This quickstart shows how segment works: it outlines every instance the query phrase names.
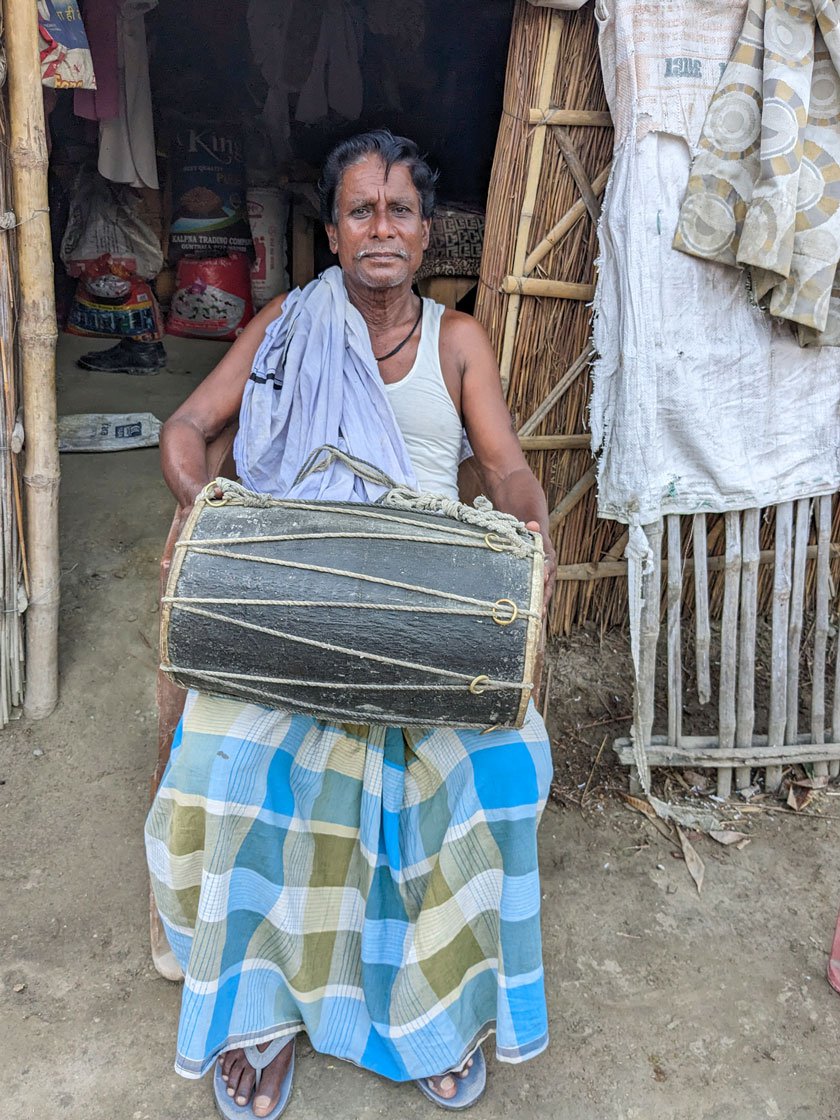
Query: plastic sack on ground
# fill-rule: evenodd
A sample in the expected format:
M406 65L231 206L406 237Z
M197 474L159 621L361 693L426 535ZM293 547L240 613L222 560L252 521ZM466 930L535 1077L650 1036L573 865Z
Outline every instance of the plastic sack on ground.
M183 125L175 134L172 161L172 219L169 242L170 258L174 260L183 255L205 258L218 257L237 252L249 254L253 251L247 215L245 168L242 144L234 126Z
M69 334L98 338L127 338L143 342L161 341L163 334L163 323L159 307L149 284L136 276L120 262L115 262L105 254L97 261L89 263L81 276L68 318L66 329Z
M204 260L182 259L177 266L176 289L171 302L166 328L169 334L185 337L213 339L228 341L235 339L253 316L250 283L250 262L244 254L233 254L227 257Z
M106 254L142 279L153 279L163 267L163 255L158 237L140 215L141 200L127 186L109 183L94 168L86 167L79 172L71 197L67 223L61 245L60 255L70 276L80 276L87 266Z
M288 290L289 282L286 266L286 230L288 214L288 205L285 195L278 187L254 187L247 190L248 216L254 245L255 259L251 274L251 289L254 308L259 310L275 297Z

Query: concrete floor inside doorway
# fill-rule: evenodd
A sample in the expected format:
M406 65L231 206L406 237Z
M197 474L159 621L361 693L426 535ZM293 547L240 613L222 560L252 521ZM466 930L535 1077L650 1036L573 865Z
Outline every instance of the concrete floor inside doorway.
M0 1102L3 1120L197 1120L215 1115L209 1083L181 1081L172 1070L180 987L158 977L151 965L147 935L147 880L141 836L156 751L154 689L156 664L158 559L174 506L159 474L157 450L62 456L62 558L61 701L54 715L39 724L21 719L0 733L0 876L0 1044L6 1071ZM549 804L541 829L545 958L552 1038L548 1052L520 1068L489 1061L489 1091L472 1113L476 1120L522 1115L539 1120L840 1120L836 1066L840 1002L823 977L839 897L840 805L817 820L770 812L749 818L750 845L738 853L704 841L705 885L699 896L671 842L609 792L588 798L585 812L568 800ZM74 361L90 342L60 339L60 412L147 411L164 419L221 355L219 345L168 340L169 367L154 378L82 372ZM395 1086L301 1046L289 1119L433 1116L435 1108L411 1086ZM559 775L566 774L582 680L604 678L604 645L585 632L555 648L556 683L551 720ZM617 671L615 688L629 693L625 668Z

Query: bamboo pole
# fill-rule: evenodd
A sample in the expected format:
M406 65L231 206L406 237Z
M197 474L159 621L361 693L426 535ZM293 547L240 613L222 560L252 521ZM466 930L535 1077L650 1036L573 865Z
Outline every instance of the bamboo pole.
M826 658L829 620L829 592L830 576L829 553L831 522L831 496L818 498L816 503L817 543L818 550L816 582L816 604L811 717L811 737L815 744L825 743L825 692ZM814 764L815 777L829 775L829 766L824 761Z
M595 484L597 479L596 467L589 468L586 472L551 512L549 516L549 527L552 532L568 515Z
M587 367L592 357L591 347L588 343L586 348L582 351L530 417L523 423L518 432L520 437L532 434L539 423L558 402Z
M728 512L725 516L725 557L724 598L721 631L720 673L719 688L719 738L721 750L729 751L734 746L736 731L737 633L740 576L742 561L741 520L739 512ZM731 768L720 767L717 773L717 795L726 798L731 794L732 774Z
M513 273L520 274L528 253L528 243L534 218L537 195L545 145L546 128L538 128L532 136L527 173L513 255ZM547 104L553 87L560 51L563 23L558 13L552 12L538 91L538 98L541 105ZM521 295L515 292L510 298L506 317L500 366L500 371L503 389L506 394L509 384L518 324Z
M30 0L4 0L3 8L8 69L11 144L10 153L18 234L20 300L19 335L21 355L25 454L24 476L27 541L31 595L26 617L27 651L27 684L24 705L27 716L42 719L54 709L58 696L57 652L59 592L58 501L59 479L55 375L56 327L47 188L48 161L41 82L37 5Z
M520 447L525 451L572 450L588 449L591 445L591 436L584 434L572 434L568 435L519 436Z
M589 302L594 298L595 288L594 284L577 283L547 279L531 278L514 275L508 275L503 279L501 290L506 294L573 300Z
M703 705L707 704L711 697L711 682L710 659L711 632L709 615L706 514L695 514L693 521L693 530L695 601L695 636L697 685L699 702Z
M578 126L601 127L612 127L612 118L610 113L603 111L564 109L548 109L532 108L529 113L529 123L533 125L561 126L570 127Z
M764 767L780 769L787 765L829 760L840 753L840 743L815 745L807 742L786 745L777 749L768 747L766 736L756 736L752 745L747 748L735 748L722 752L718 739L713 736L685 736L680 750L673 749L666 736L654 736L647 748L651 767L667 767L717 768L722 757L728 766L737 768ZM614 750L621 763L633 767L634 761L631 740L622 738L615 741Z
M736 721L736 748L743 749L750 747L753 737L755 718L754 702L758 579L760 556L760 509L754 508L745 511L743 517L740 622L738 665L738 683ZM737 789L747 788L751 782L751 772L749 767L741 767L736 770L735 779Z
M588 211L584 199L578 199L534 248L525 261L523 268L523 275L529 275L554 247ZM602 194L608 181L612 165L610 164L593 179L591 186L596 198Z
M773 590L770 698L769 707L768 746L779 751L784 744L785 734L787 671L788 633L791 591L791 573L793 522L793 502L786 502L776 506L776 555ZM765 789L778 790L782 776L781 767L771 766L766 769Z
M559 126L552 128L552 135L564 159L570 173L581 195L582 200L593 222L597 223L601 213L601 204L588 177L577 150L567 130Z
M669 742L678 749L682 738L682 670L681 647L681 598L682 586L681 535L680 516L670 515L666 518L668 567L667 572L667 674L668 732Z
M2 699L0 703L0 726L4 726L23 702L24 668L23 610L26 602L21 600L21 575L26 599L30 595L23 538L23 519L17 458L22 449L22 425L19 420L20 368L15 340L17 259L15 228L5 228L0 233L0 364L3 382L0 411L6 440L0 475L0 521L2 525L2 589L3 607L0 640L0 666ZM0 168L0 213L7 214L12 208L11 174L8 161L4 160ZM4 91L0 91L0 146L7 149L9 140L7 101ZM0 86L5 82L5 72L0 79Z
M639 646L639 675L636 684L640 725L636 730L645 752L650 745L655 711L655 692L656 658L660 627L660 611L663 521L643 526L653 557L652 570L643 577ZM638 777L631 774L631 792L638 792Z
M806 555L811 517L810 499L801 499L796 502L792 587L788 638L785 743L796 743L798 734L799 704L799 681L801 646L803 630L806 568Z
M610 563L569 564L558 567L558 579L588 581L627 578L627 562L613 558ZM758 545L756 540L756 552L751 561L756 565L756 575L759 567L766 567L775 563L775 551L769 550L757 551ZM716 572L725 571L725 556L716 555L708 557L706 567L708 572ZM818 546L809 544L806 554L808 562L818 559ZM684 575L695 572L695 561L691 557L683 562ZM836 559L840 556L840 544L831 543L828 550L829 557ZM594 566L598 571L593 571Z

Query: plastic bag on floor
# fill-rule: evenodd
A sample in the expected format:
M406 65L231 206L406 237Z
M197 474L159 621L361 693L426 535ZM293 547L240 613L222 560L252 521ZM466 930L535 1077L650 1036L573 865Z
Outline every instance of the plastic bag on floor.
M61 416L58 423L60 452L88 452L115 451L158 446L161 423L152 413L145 412L126 414L76 414Z

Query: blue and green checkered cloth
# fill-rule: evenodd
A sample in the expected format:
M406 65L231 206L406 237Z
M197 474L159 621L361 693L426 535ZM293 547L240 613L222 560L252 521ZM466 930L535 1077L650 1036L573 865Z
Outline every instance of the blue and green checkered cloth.
M399 1081L436 1075L458 1066L482 1038L495 1031L497 1057L510 1063L529 1059L547 1046L536 834L552 774L546 729L532 705L522 730L479 731L338 725L242 702L191 693L145 833L156 901L172 948L185 973L175 1069L186 1077L200 1077L226 1049L305 1031L315 1049Z

